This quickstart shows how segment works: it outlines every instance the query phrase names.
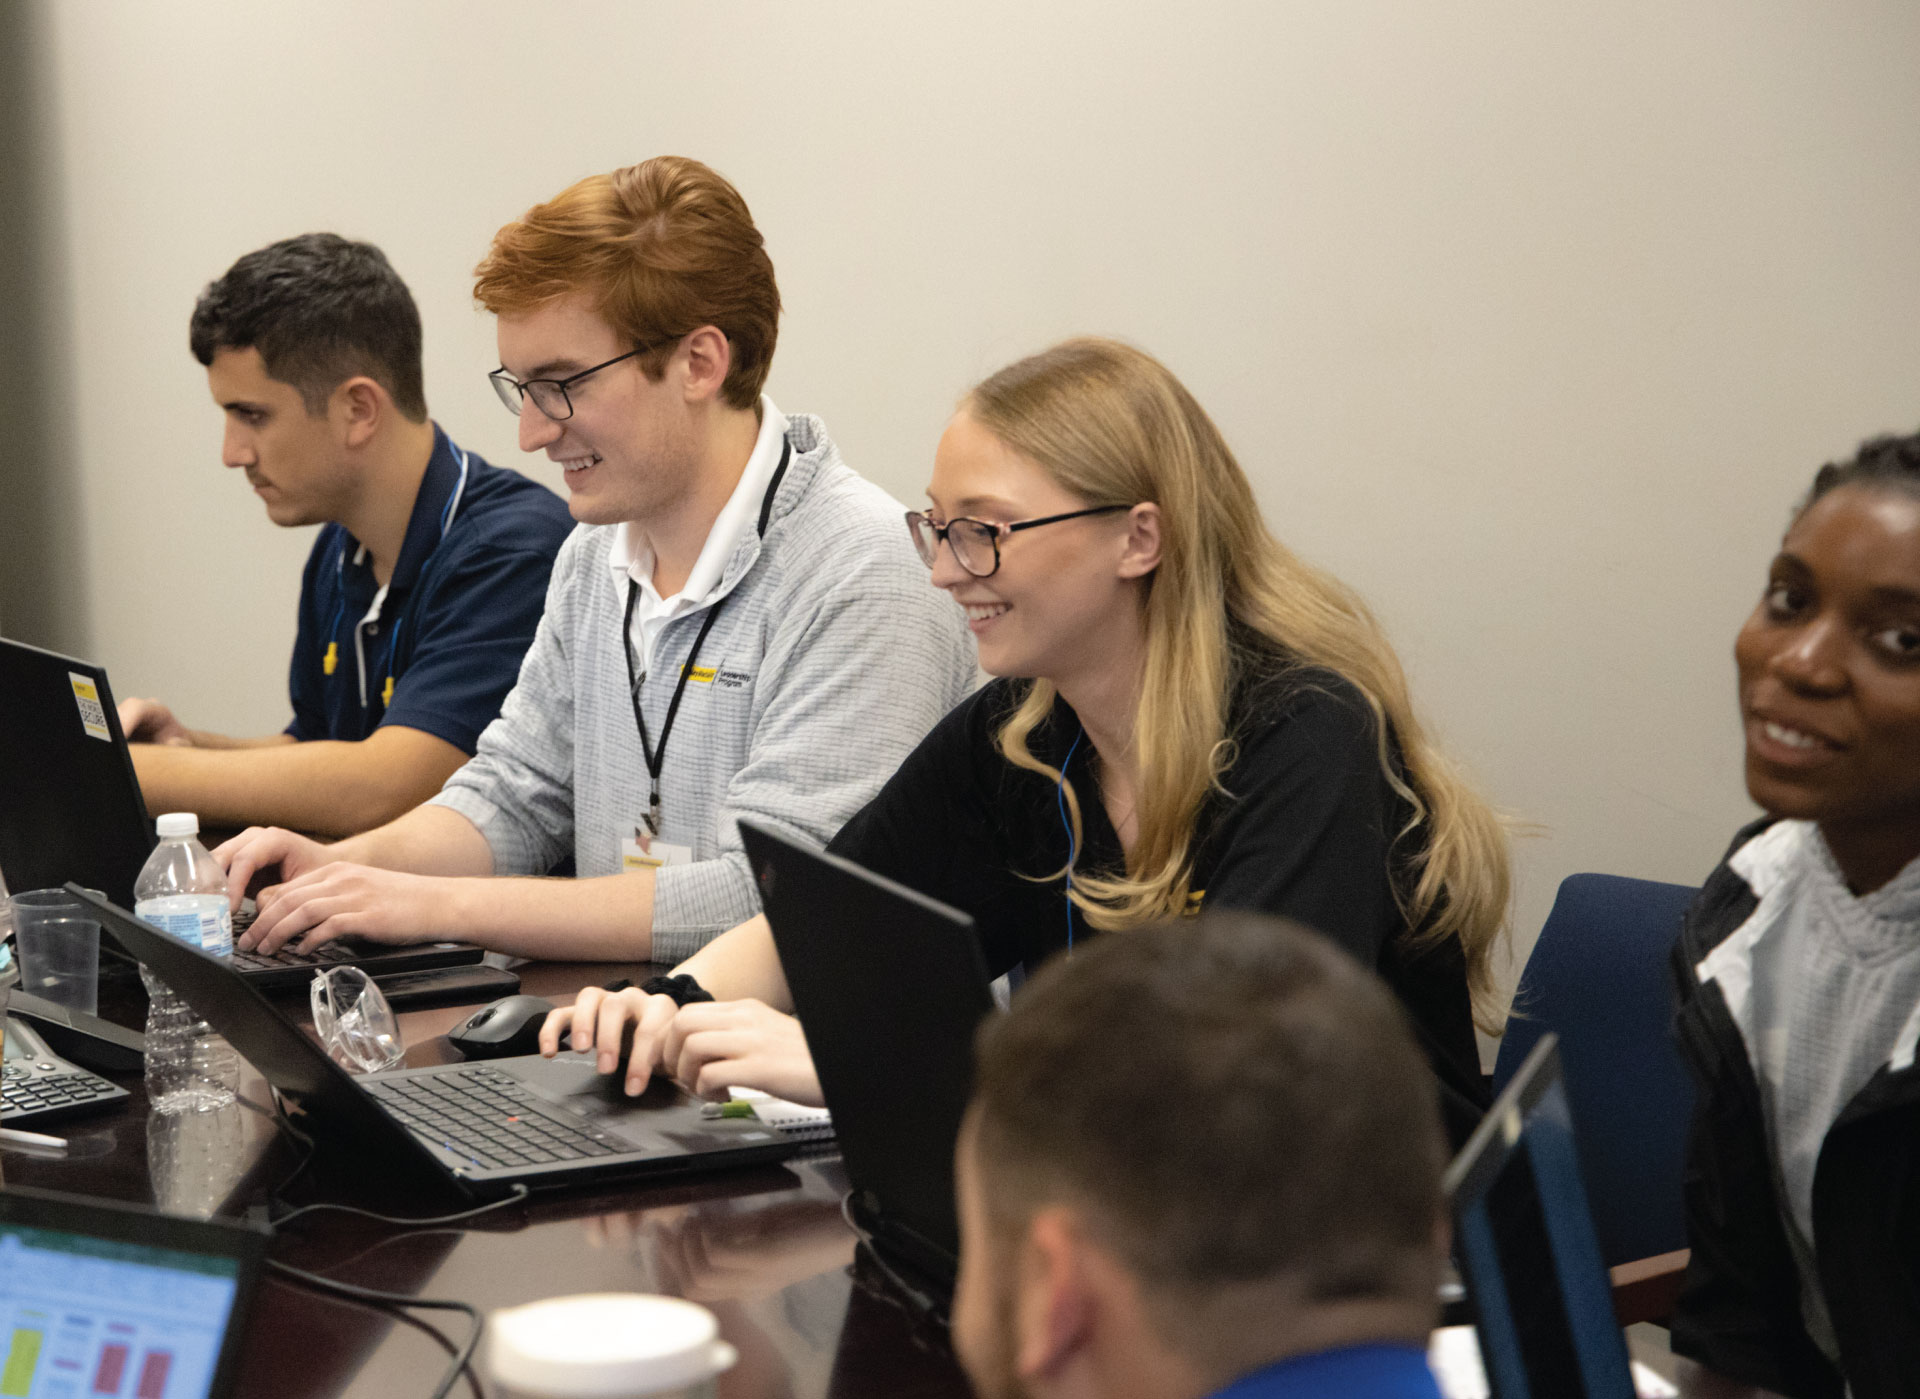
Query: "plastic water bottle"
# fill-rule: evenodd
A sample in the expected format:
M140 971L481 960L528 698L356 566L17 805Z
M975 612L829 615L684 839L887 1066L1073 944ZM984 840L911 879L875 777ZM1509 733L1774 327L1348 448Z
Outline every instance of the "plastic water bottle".
M209 954L226 958L232 951L231 917L224 873L198 838L198 817L190 812L161 815L155 824L160 841L139 874L135 888L135 916ZM209 1111L235 1102L239 1064L233 1049L148 968L141 968L150 999L146 1036L145 1077L150 1107L161 1113Z

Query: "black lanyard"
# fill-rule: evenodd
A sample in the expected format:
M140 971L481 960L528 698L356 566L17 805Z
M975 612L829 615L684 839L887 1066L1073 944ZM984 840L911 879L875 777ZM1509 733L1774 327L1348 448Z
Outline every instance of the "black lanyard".
M639 697L643 678L638 672L631 636L631 623L638 597L638 586L630 574L622 628L622 643L627 665L630 698L649 777L649 808L645 819L650 835L659 835L661 816L660 776L663 769L666 746L686 688L703 646L727 598L723 597L710 606L680 674L668 707L657 748L651 744ZM791 452L790 442L783 442L782 456L764 496L757 527L758 536L764 538L776 494L789 463Z

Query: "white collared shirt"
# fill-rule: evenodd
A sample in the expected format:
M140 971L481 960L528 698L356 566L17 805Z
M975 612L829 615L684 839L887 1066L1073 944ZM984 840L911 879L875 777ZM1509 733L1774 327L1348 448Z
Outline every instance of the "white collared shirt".
M649 673L654 646L668 621L716 602L724 594L721 585L725 568L747 533L757 527L759 510L770 482L779 465L787 433L787 419L764 393L760 398L761 422L756 442L737 485L719 513L681 590L663 599L653 585L654 556L651 548L636 538L631 523L616 525L607 562L618 580L617 591L624 600L627 578L637 585L638 594L633 611L630 634L639 676Z

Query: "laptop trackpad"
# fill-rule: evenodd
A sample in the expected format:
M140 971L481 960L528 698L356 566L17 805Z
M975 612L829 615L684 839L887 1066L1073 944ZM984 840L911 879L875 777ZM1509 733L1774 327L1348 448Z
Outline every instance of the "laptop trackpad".
M536 1055L492 1061L495 1067L520 1080L541 1095L644 1150L712 1148L769 1135L754 1129L758 1124L703 1119L700 1101L663 1075L657 1075L637 1098L625 1095L623 1075L599 1075L591 1052L580 1055L566 1054L551 1060Z

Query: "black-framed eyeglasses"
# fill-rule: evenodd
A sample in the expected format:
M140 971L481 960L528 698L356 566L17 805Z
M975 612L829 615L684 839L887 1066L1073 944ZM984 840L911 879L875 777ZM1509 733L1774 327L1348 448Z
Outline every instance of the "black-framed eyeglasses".
M487 375L504 406L517 417L521 414L524 398L531 397L544 416L556 421L568 419L574 412L568 392L569 387L613 365L645 353L670 341L663 339L637 348L562 379L538 378L522 381L517 380L502 367Z
M952 547L955 559L965 571L977 577L989 577L1000 567L999 540L1016 532L1083 517L1132 509L1131 505L1112 504L1010 523L994 523L967 517L960 517L939 525L926 512L908 511L905 519L917 551L929 568L934 567L941 542L946 541Z

